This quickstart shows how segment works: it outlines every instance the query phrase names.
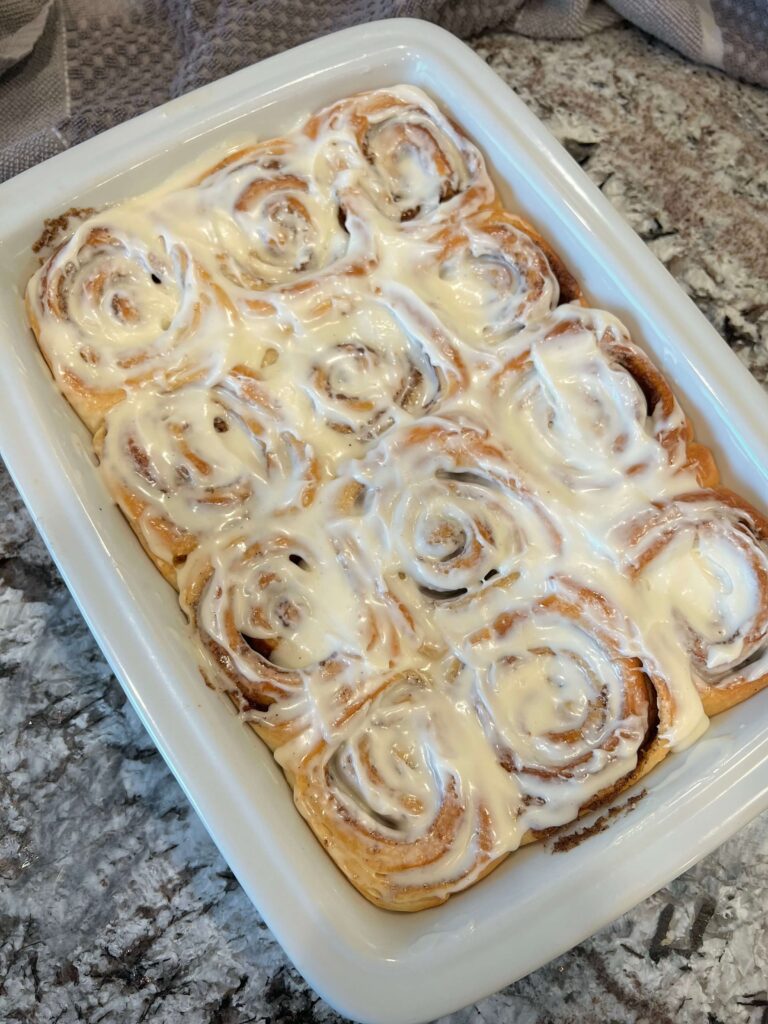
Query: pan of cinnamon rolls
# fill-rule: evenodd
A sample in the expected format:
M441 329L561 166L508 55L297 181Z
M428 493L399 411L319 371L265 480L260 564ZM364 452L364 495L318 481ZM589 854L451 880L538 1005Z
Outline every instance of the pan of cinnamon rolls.
M612 798L702 735L709 719L768 685L768 517L722 485L712 452L699 442L668 381L618 318L591 305L550 242L500 200L478 148L424 92L406 85L340 99L284 136L212 155L209 167L79 220L42 262L26 289L28 320L58 388L91 432L102 479L153 563L177 592L207 683L221 690L276 756L301 815L348 880L375 905L406 912L432 906L475 883L522 845L541 839Z

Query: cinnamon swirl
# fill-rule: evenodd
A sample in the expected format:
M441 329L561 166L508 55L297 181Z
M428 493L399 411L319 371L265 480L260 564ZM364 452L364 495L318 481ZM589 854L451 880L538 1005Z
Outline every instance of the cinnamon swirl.
M176 584L176 568L183 564L200 539L237 526L243 520L280 515L311 503L320 478L317 459L310 446L285 427L279 408L253 372L238 365L213 387L195 385L163 395L148 390L113 408L93 439L108 486L147 550L167 579Z
M409 422L439 410L463 385L467 373L459 354L439 329L421 324L407 303L328 291L318 302L314 295L300 305L292 306L292 317L297 318L293 336L284 357L264 371L265 382L275 394L283 396L286 404L299 411L314 433L323 435L320 446L330 460L359 456L396 424Z
M430 418L421 424L394 433L343 479L339 507L348 515L335 528L351 530L360 540L369 575L382 581L407 612L408 621L417 623L422 642L427 640L435 650L447 650L454 641L453 630L462 632L467 616L482 614L475 605L491 590L513 590L522 576L530 587L532 574L543 580L551 573L562 552L562 535L539 499L525 486L505 453L480 432L443 419Z
M516 777L526 800L528 828L534 833L563 824L561 802L570 783L576 781L583 812L645 774L666 755L669 746L664 736L673 708L665 679L650 674L641 657L628 656L634 646L631 627L603 596L567 580L553 580L555 590L528 607L517 607L496 617L493 622L468 638L466 671L471 674L477 710L489 740L504 769Z
M458 128L419 90L405 85L391 89L365 93L340 102L310 119L304 129L305 134L318 144L318 176L335 178L343 189L362 194L384 218L395 224L421 226L476 211L494 200L494 190L480 154Z
M236 299L260 309L259 298L249 298L248 293L304 291L326 276L364 275L376 261L372 234L351 196L344 201L330 185L324 186L311 172L312 149L298 136L276 139L235 151L208 169L192 187L175 196L171 205L175 216L184 216L190 225L189 232L203 260L212 260Z
M234 313L223 290L191 256L184 243L160 233L149 218L142 218L124 207L108 216L88 220L51 255L41 270L32 279L27 290L27 314L41 350L65 396L92 432L98 427L105 413L132 391L151 381L172 389L206 378L212 379L225 367L227 343L233 332ZM220 339L214 348L207 341L212 334Z
M740 497L722 488L685 493L670 501L656 503L630 523L625 539L628 547L627 573L654 601L666 606L673 635L670 642L679 644L690 660L691 672L708 715L715 714L747 698L768 685L768 519Z
M306 530L291 532L289 523L284 531L275 531L256 540L243 537L198 551L185 565L180 601L201 642L210 675L228 691L262 737L277 747L300 731L304 742L317 731L332 733L367 693L378 688L380 676L388 672L401 653L396 624L372 587L346 561L331 539L321 535L310 538Z
M629 480L633 484L629 500L635 501L640 490L649 498L684 472L693 472L701 485L717 482L717 474L710 451L693 442L691 429L669 385L645 353L634 344L622 324L608 313L565 304L552 312L527 341L523 350L511 357L494 377L493 388L498 418L525 455L534 473L545 473L550 481L564 490L590 497L594 491L616 491Z
M493 208L475 216L451 222L414 253L414 282L428 303L464 342L479 349L492 349L545 318L561 302L574 302L581 296L578 285L551 248L528 224L501 209Z

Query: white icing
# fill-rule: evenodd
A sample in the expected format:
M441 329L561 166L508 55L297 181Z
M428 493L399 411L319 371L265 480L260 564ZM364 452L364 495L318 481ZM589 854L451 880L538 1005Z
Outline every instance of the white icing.
M642 360L622 325L608 313L558 303L558 282L536 242L498 215L485 216L494 193L479 154L419 90L403 87L336 105L284 139L211 158L212 171L183 172L161 188L90 218L32 279L27 293L43 349L65 393L72 397L72 375L90 392L124 387L129 396L106 413L101 451L104 478L156 557L170 563L174 552L158 523L178 529L196 550L177 569L182 598L199 631L210 677L231 687L238 678L264 699L251 701L248 718L287 732L276 756L290 774L315 779L312 799L343 807L350 822L395 840L415 858L391 885L461 888L492 860L515 848L527 832L571 822L585 803L632 773L652 722L647 707L627 705L628 664L643 664L660 690L660 737L677 749L693 741L707 726L690 667L696 640L707 643L701 667L719 680L765 646L765 550L713 499L674 503L697 485L686 459L685 420L675 401L651 409L641 387L616 356L617 347ZM418 860L446 806L456 805L448 844ZM671 542L652 548L670 516L684 525ZM570 601L572 616L541 603L552 597Z
M103 219L97 217L81 225L36 276L41 285L30 288L33 309L45 329L42 344L58 378L68 372L94 391L124 388L125 384L205 377L213 381L228 364L229 346L237 330L237 320L231 308L216 295L209 279L183 242L183 225L178 232L170 231L156 213L122 204ZM211 346L210 337L216 337L217 345Z
M357 237L352 241L340 224L338 201L330 190L324 189L312 178L309 165L312 150L298 136L294 145L271 145L248 147L204 177L199 185L179 190L168 198L166 208L167 215L187 225L186 235L199 257L210 266L214 264L227 280L246 289L264 290L274 286L291 285L340 263L356 251Z
M235 529L259 518L282 514L309 501L315 485L316 468L311 447L286 428L281 409L258 383L234 372L212 387L191 386L160 397L150 390L141 391L129 402L122 402L109 412L101 452L101 467L114 493L131 495L144 505L141 516L144 538L157 556L171 562L172 554L151 528L158 515L187 533L205 536Z
M768 652L768 613L766 609L766 582L768 578L768 553L765 542L751 536L735 511L705 495L701 500L674 503L657 515L658 523L652 520L633 553L642 568L641 580L651 601L660 601L669 611L666 618L694 646L699 673L712 680L719 680L762 651L764 660ZM755 678L754 666L746 666L748 678Z
M559 294L558 282L541 250L527 235L513 226L491 216L477 219L472 225L461 224L452 235L442 231L432 243L405 254L405 260L414 261L413 286L443 321L466 343L480 349L493 349L525 328L538 322L556 306ZM396 251L394 256L403 262L403 255Z

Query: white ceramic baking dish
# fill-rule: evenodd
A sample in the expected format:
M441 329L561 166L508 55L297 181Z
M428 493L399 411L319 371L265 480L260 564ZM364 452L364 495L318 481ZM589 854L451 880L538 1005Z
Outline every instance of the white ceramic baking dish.
M540 844L515 855L487 879L441 908L404 916L376 909L357 894L332 864L293 807L289 790L267 751L220 697L201 684L174 595L144 555L95 473L87 433L55 389L24 321L21 293L33 265L29 248L44 218L72 206L101 205L148 188L214 144L283 132L311 109L361 89L409 81L423 87L454 115L484 151L508 203L521 210L563 254L594 302L619 314L667 372L703 438L715 445L725 477L763 506L768 506L766 400L758 385L652 255L520 100L462 42L426 23L401 19L355 28L285 53L183 97L81 145L0 186L0 444L11 473L77 602L129 698L237 877L297 967L319 993L348 1017L379 1024L421 1022L462 1006L528 973L607 923L694 863L768 805L768 691L720 717L693 750L669 758L647 782L648 793L631 815L617 817L609 830L560 855Z

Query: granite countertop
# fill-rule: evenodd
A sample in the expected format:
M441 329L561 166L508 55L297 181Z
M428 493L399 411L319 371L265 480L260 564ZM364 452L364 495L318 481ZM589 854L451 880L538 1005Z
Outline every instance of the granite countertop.
M231 1024L261 1021L327 1022L339 1019L302 981L240 889L127 703L55 569L7 475L0 476L0 947L0 1021ZM634 29L622 26L580 41L542 43L500 33L475 40L475 47L545 121L688 292L756 376L768 387L768 93L690 64ZM567 955L449 1020L543 1024L631 1024L694 1021L704 1024L768 1023L768 816L764 815L675 882Z

